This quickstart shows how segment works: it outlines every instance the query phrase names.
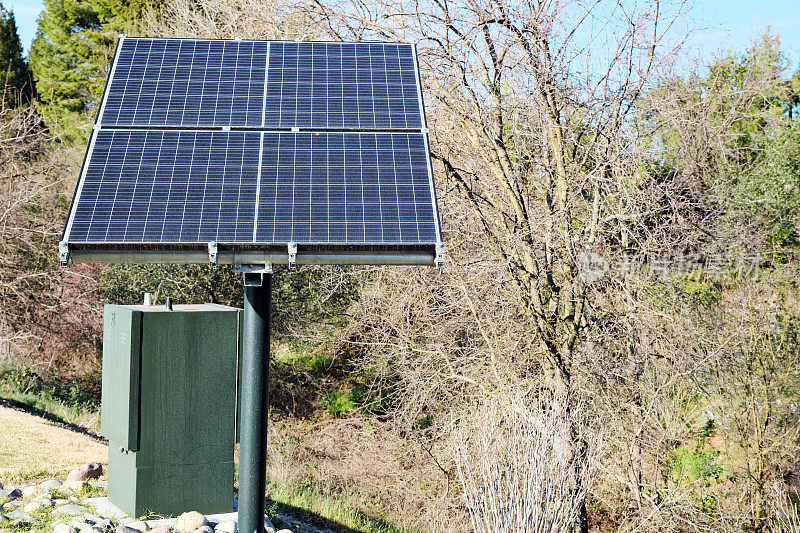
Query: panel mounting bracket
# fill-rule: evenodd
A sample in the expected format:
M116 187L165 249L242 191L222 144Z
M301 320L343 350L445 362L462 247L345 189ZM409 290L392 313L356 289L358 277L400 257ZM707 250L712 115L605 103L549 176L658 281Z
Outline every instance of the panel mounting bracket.
M60 241L59 244L59 259L61 267L65 268L69 265L70 255L68 244L66 241Z
M234 265L234 271L243 273L244 285L247 286L260 287L263 283L263 278L265 274L273 274L273 267L271 263L260 263L256 264L238 264Z
M288 245L288 262L289 270L295 270L297 265L296 259L298 248L297 242L289 242Z
M208 243L208 249L209 263L212 268L215 268L218 264L218 246L217 242L213 241Z
M444 256L444 250L445 246L443 242L438 242L435 246L435 266L442 272L444 264L443 260Z

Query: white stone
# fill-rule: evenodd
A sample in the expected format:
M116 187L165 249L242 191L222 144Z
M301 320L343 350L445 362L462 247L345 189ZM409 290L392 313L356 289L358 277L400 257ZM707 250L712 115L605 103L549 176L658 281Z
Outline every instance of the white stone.
M40 483L38 487L42 489L56 489L62 486L64 484L59 480L55 479L51 479Z
M178 532L190 533L207 524L206 518L200 513L196 511L190 511L182 514L178 517L173 527L174 530Z
M74 492L79 492L84 490L90 488L90 484L88 482L81 480L69 480L62 486L65 488L70 490Z
M36 486L28 486L21 489L22 491L22 495L23 499L29 499L33 497L36 493L38 491L38 487Z
M213 533L214 530L208 525L204 525L194 531L194 533Z
M73 504L68 504L57 508L54 513L62 514L70 516L76 516L81 515L87 512L88 510L87 508L79 505Z
M53 529L53 533L71 533L71 529L69 525L63 523L59 523L55 525Z
M140 533L140 530L129 526L127 525L120 525L115 528L115 533Z
M142 532L146 531L150 529L150 526L144 521L134 521L127 524L126 523L127 526L136 530L140 532Z
M26 505L31 502L25 500L14 500L16 501L11 501L6 503L4 506L5 510L10 510L24 507Z
M53 500L45 498L37 501L44 507L51 508L53 508L55 504Z
M25 512L32 513L38 511L43 508L42 504L38 502L31 502L24 506L23 509Z
M136 519L130 517L123 511L110 502L107 497L93 497L85 499L85 504L94 508L96 514L115 520L120 524L136 521ZM123 520L127 520L127 522L122 522Z
M238 533L238 527L236 521L224 521L226 522L221 522L217 524L214 531L220 533Z
M292 531L288 529L282 529L277 532L278 533L292 533Z
M21 522L28 522L32 521L32 517L28 513L20 509L18 509L11 512L6 515L7 518L12 521L17 520Z

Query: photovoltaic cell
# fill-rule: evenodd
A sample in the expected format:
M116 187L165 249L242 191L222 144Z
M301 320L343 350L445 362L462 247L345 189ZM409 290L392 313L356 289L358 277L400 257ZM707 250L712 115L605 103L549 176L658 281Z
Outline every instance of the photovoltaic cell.
M377 44L272 42L269 51L265 127L304 127L329 129L374 130L417 129L422 128L419 94L416 79L416 69L412 45L384 43Z
M246 132L135 130L100 130L96 135L92 157L87 166L69 233L69 242L126 243L159 243L252 242L260 142L260 132Z
M172 39L125 38L121 42L99 123L105 126L238 126L261 127L262 123L267 46L267 42Z

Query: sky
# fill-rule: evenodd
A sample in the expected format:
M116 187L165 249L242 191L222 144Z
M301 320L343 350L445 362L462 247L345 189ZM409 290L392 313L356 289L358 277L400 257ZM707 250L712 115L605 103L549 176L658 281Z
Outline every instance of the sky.
M705 59L712 57L716 51L725 50L743 51L751 40L761 33L766 26L770 26L773 32L780 34L783 48L790 60L790 70L794 71L800 68L800 13L797 0L691 0L693 5L691 17L699 23L701 29L694 34L690 42L691 49ZM43 7L43 0L0 0L5 7L14 11L22 43L27 53L36 30L36 17Z

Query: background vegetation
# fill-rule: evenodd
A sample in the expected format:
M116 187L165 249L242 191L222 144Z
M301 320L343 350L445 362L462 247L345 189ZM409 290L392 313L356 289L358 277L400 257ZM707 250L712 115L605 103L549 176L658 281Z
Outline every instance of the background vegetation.
M0 10L0 71L6 88L0 111L0 380L1 393L72 417L69 409L96 410L99 392L101 304L139 302L144 291L181 301L241 304L241 282L228 268L57 265L56 250L118 32L159 36L412 40L418 44L448 260L444 274L418 268L311 268L277 273L269 470L271 492L322 514L332 501L353 512L354 521L417 531L665 531L799 531L800 445L800 76L782 55L779 39L767 31L743 53L721 52L714 61L691 70L682 46L692 18L682 2L485 2L177 0L48 0L28 59L23 58L12 13Z

